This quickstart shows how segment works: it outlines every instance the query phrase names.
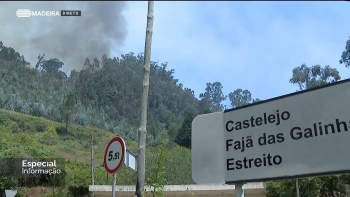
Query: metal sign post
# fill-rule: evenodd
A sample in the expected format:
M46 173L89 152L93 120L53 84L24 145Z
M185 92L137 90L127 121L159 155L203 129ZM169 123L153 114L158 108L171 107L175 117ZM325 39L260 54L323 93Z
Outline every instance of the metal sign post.
M117 173L114 173L113 176L113 180L112 193L112 197L116 197L116 179Z
M245 196L244 193L243 183L236 183L235 186L235 197L244 197Z

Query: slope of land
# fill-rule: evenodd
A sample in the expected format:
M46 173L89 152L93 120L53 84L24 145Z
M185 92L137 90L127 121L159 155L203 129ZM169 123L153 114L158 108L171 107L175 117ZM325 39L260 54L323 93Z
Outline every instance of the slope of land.
M110 132L91 127L75 125L70 125L66 133L62 123L50 121L43 118L31 116L5 110L0 110L0 131L2 135L0 146L0 157L3 158L27 156L31 157L58 158L62 157L66 159L65 169L67 172L66 181L66 185L80 185L87 186L91 184L91 167L90 163L91 141L91 135L94 135L95 175L95 184L100 185L111 184L112 177L107 178L107 174L103 167L103 156L105 148L109 140L117 135ZM191 171L190 150L176 146L169 147L166 154L170 155L166 158L165 165L166 172L165 177L168 184L192 184ZM118 173L117 185L135 185L136 173L124 165ZM156 156L154 147L147 147L146 153L147 163L147 168L153 166L152 162ZM120 136L124 138L128 149L136 153L138 144L121 134ZM6 185L3 179L0 183L2 190ZM42 188L38 190L47 192L51 190ZM151 173L147 169L147 174Z

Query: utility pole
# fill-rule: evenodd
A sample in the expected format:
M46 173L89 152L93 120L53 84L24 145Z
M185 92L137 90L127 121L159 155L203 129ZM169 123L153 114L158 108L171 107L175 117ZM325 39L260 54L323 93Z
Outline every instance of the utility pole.
M94 185L94 154L93 139L93 135L91 135L91 171L92 181L92 185Z
M296 187L297 193L297 197L300 197L299 192L299 188L298 179L296 179Z
M138 148L137 159L138 157L137 164L137 176L136 193L137 197L144 197L145 173L145 158L146 144L146 140L147 128L146 130L147 122L147 112L148 100L149 84L150 68L151 50L151 46L153 30L153 17L154 1L148 1L148 10L147 21L146 34L144 54L143 85L142 83L143 88L141 106L141 118L138 136Z

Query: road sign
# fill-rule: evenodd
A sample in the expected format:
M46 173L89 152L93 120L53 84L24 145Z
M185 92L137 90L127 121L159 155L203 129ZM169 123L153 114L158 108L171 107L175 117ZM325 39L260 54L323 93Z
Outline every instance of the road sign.
M133 153L127 149L126 148L126 153L124 162L126 166L134 170L135 171L137 171L137 165L136 158L137 160L136 155L136 154Z
M194 181L198 184L221 184L225 183L224 158L225 151L224 150L222 144L224 142L223 121L223 112L218 112L220 113L215 113L200 115L195 118L192 123L191 150L192 154L192 177Z
M279 97L254 104L222 112L197 116L192 122L192 175L195 182L199 184L216 183L232 183L251 182L322 175L346 173L350 172L350 159L348 151L350 147L350 92L350 80L344 80L323 87L299 92Z
M124 140L120 137L114 137L109 143L106 148L104 158L104 164L105 168L108 173L113 174L117 172L119 170L123 163L125 156L126 149Z
M17 195L17 190L5 190L5 193L6 197L15 197L16 193Z

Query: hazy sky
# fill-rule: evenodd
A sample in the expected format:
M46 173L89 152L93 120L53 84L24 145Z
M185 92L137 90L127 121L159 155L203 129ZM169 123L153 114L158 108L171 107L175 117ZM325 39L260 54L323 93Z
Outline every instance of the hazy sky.
M154 17L154 30L152 48L152 61L168 62L168 69L175 69L175 76L181 83L195 91L196 96L205 90L206 83L218 81L222 83L225 95L238 88L250 90L254 98L267 99L294 92L299 87L289 83L292 73L292 69L304 63L309 66L318 64L322 66L329 65L339 70L342 79L350 78L350 70L339 64L341 54L350 35L350 3L345 1L323 2L304 2L300 1L276 2L203 2L187 1L177 2L155 2ZM106 2L105 4L89 2L0 2L2 31L0 33L0 38L6 46L12 46L27 58L34 61L39 53L45 52L47 57L57 57L67 64L63 69L67 72L74 68L78 69L82 66L71 66L83 61L83 57L94 56L100 57L105 53L116 56L130 52L138 53L143 52L146 26L147 2ZM18 8L35 10L50 9L48 10L77 9L82 10L82 17L45 17L17 18L14 13Z

